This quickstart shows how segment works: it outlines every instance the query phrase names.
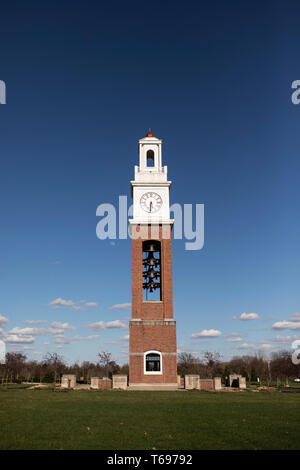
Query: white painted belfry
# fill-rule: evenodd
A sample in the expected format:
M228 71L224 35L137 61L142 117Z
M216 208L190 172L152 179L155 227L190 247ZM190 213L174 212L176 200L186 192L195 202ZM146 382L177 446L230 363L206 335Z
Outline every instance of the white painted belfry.
M162 140L155 137L149 129L148 134L143 138L139 140L139 165L135 166L134 179L131 183L133 200L133 219L128 220L130 224L171 224L174 222L170 218L169 190L171 183L167 178L167 166L162 166ZM143 202L146 196L154 202L159 197L162 202L158 210L149 211L145 211L145 204L141 204L141 199L144 195ZM149 150L154 157L154 163L152 166L148 165L147 158Z

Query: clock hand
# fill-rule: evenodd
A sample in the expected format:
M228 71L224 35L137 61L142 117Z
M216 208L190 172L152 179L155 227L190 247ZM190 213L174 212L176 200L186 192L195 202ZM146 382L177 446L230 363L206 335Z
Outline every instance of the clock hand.
M152 201L150 201L150 213L152 209Z

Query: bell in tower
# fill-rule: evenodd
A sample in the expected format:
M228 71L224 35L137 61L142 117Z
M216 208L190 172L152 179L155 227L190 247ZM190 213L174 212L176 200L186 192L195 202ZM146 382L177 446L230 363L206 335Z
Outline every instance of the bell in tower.
M151 300L161 300L161 266L160 245L160 241L145 241L143 244L143 287L145 296L143 296L146 301Z

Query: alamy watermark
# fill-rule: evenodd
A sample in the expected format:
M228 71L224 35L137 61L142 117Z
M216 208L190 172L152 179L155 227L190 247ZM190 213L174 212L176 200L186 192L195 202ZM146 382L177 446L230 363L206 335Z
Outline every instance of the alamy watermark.
M300 102L300 80L294 80L292 83L291 88L296 90L292 93L291 97L291 100L294 105L298 105Z
M292 354L292 360L293 364L298 365L300 364L300 340L294 340L292 344L292 349L294 349L293 353Z
M113 240L117 239L138 238L146 239L153 238L157 238L159 233L159 224L161 224L162 229L162 238L170 238L170 226L158 218L155 222L144 225L138 227L128 224L128 218L133 216L133 206L127 204L127 196L119 196L119 204L117 210L113 204L107 203L100 204L97 208L96 215L101 218L96 227L96 235L101 240L109 239ZM171 205L170 210L174 220L173 231L173 239L186 239L185 246L185 250L201 250L204 245L204 204L180 204L176 203Z
M6 104L6 85L4 81L0 80L0 104Z
M5 364L6 360L6 346L4 341L2 340L0 340L0 364Z

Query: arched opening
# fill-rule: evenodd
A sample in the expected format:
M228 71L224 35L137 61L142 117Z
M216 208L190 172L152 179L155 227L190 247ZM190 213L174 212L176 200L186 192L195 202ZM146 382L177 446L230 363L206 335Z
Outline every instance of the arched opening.
M154 154L153 150L148 150L146 155L147 159L147 167L154 167Z
M161 245L160 241L152 240L148 240L143 242L143 301L161 301L162 297L161 280Z
M144 373L147 374L161 374L162 372L162 356L161 352L157 351L148 351L144 353Z

